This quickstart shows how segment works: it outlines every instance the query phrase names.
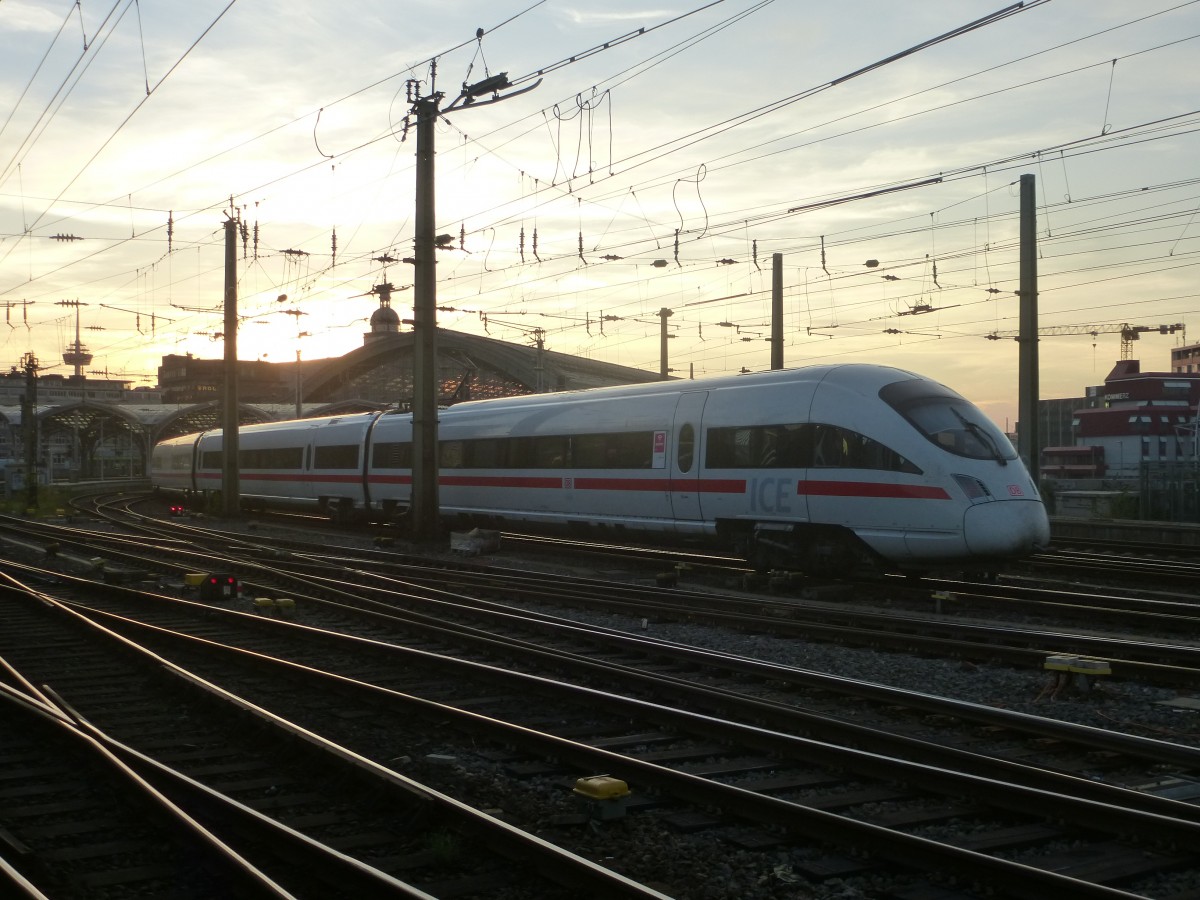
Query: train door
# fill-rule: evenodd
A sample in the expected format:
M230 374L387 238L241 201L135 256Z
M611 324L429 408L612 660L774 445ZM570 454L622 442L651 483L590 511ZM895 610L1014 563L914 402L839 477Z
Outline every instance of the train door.
M668 467L671 484L671 498L673 515L676 520L697 520L702 519L699 486L701 424L703 410L708 396L706 391L682 392L677 402L671 434L673 439L667 450L669 462Z

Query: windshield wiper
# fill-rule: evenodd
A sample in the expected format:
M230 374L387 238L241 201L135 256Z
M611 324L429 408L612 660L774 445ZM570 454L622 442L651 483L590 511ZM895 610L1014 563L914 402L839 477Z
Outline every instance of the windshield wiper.
M999 447L989 432L977 423L968 420L955 408L951 406L951 410L967 431L977 438L991 453L993 458L1003 466L1007 466L1007 460L1002 453Z

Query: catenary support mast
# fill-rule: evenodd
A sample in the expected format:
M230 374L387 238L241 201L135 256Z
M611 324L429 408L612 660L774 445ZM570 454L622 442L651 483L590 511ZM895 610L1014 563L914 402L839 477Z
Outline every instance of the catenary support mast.
M225 517L236 518L240 513L240 492L238 463L239 441L237 350L237 256L238 219L232 213L225 223L224 332L224 388L222 414L222 512Z
M414 237L414 349L412 535L415 540L431 540L437 537L440 529L438 518L439 503L437 445L438 384L436 362L437 340L436 305L435 196L434 131L441 94L436 93L416 99L413 105L417 123L415 232Z
M1032 173L1020 176L1020 262L1019 266L1020 286L1019 322L1020 328L1019 347L1018 450L1036 484L1040 481L1038 419L1038 401L1039 397L1036 210L1035 177Z
M784 369L783 337L783 255L775 252L772 256L772 292L771 315L770 356L770 366L772 370Z
M411 113L415 118L417 135L414 234L414 301L413 426L413 474L411 512L411 529L413 540L433 540L440 536L438 477L438 406L439 384L436 361L437 337L436 308L436 250L440 247L449 249L449 242L439 242L435 235L435 126L438 116L453 110L491 104L533 89L541 82L540 78L530 85L503 95L499 92L512 86L505 72L470 85L464 83L460 94L443 112L438 109L444 95L433 88L426 96L419 96L419 81L408 82Z

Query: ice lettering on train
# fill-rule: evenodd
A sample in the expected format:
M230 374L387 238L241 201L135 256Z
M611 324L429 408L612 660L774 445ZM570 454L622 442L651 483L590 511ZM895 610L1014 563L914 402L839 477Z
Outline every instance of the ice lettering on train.
M786 513L791 512L791 505L788 499L790 479L773 478L749 479L749 493L752 512L779 513Z

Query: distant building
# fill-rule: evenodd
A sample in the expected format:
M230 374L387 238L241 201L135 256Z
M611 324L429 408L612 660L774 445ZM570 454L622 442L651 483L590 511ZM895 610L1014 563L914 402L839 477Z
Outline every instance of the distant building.
M1107 473L1104 457L1104 448L1096 445L1073 446L1063 445L1043 448L1039 473L1044 477L1056 479L1090 479L1103 478Z
M1188 374L1193 373L1200 373L1200 344L1193 344L1171 349L1171 372Z
M219 402L225 379L224 359L197 359L190 354L184 356L173 354L164 356L158 370L158 384L164 404L192 404ZM273 363L261 360L238 360L237 365L239 401L253 403L285 403L294 396L296 363Z
M401 331L402 320L384 296L373 314L362 345L336 358L281 362L239 360L237 368L239 402L250 404L293 404L295 416L324 414L337 411L411 407L414 395L414 333ZM538 340L531 346L439 328L437 332L436 374L438 403L448 405L466 400L626 384L659 380L657 373L548 350ZM220 401L225 376L223 359L197 359L189 354L164 356L158 374L164 403L197 404Z
M131 388L129 381L106 378L92 378L82 374L68 375L54 373L36 377L34 413L39 424L37 465L47 478L64 479L119 474L129 476L140 474L141 459L139 417L152 416L161 406L161 395L157 388ZM25 399L29 387L26 374L14 368L0 375L0 463L25 463Z
M1109 475L1119 478L1138 478L1143 463L1173 462L1195 457L1195 444L1188 430L1195 423L1197 407L1200 403L1200 373L1141 373L1139 360L1122 360L1105 379L1104 409L1079 410L1075 444L1103 447Z
M37 378L36 406L30 411L22 403L27 391L27 375L15 368L0 375L0 464L25 464L28 413L36 423L36 465L46 478L54 481L143 476L151 447L166 438L218 427L223 410L224 360L171 354L163 357L157 387L130 389L129 382L82 375L43 375ZM361 346L338 358L281 362L238 360L238 422L245 424L290 418L410 407L413 399L413 333L401 333L399 315L386 303L380 303ZM447 405L465 400L655 381L659 374L544 349L540 340L531 346L438 329L436 371L438 402ZM73 345L68 352L82 355L87 348ZM82 356L71 357L82 366Z
M1051 478L1092 477L1133 480L1141 477L1144 464L1168 464L1197 459L1196 435L1197 409L1200 404L1200 371L1141 372L1139 360L1121 360L1110 372L1095 403L1077 408L1073 413L1071 439L1045 448L1042 453L1042 473Z
M37 398L40 405L46 406L75 401L91 401L112 403L133 402L144 404L161 402L161 395L156 388L130 388L130 382L125 380L57 374L46 374L37 377ZM26 391L26 375L14 367L9 372L0 374L0 406L18 406Z
M1075 437L1077 414L1079 410L1099 407L1103 401L1103 385L1087 387L1086 396L1069 398L1042 400L1038 402L1038 438L1042 448L1072 446L1075 442Z

